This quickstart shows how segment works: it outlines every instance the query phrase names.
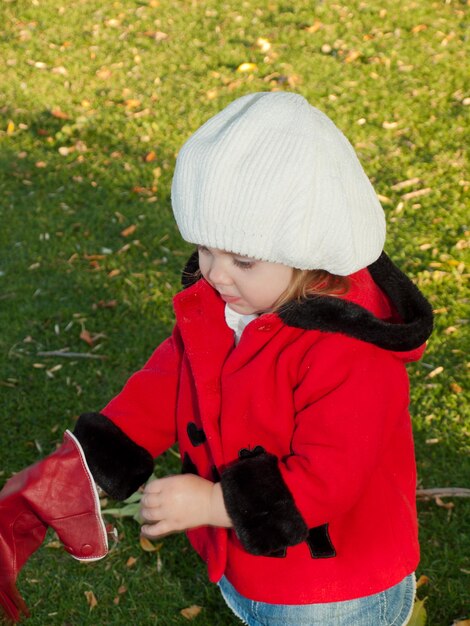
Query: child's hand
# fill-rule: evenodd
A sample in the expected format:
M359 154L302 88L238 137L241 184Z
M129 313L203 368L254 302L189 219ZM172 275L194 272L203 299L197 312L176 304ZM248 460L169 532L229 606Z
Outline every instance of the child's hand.
M141 515L147 524L142 525L141 533L149 537L158 537L196 527L206 525L228 527L232 525L225 508L220 484L212 482L191 474L186 474L166 477L152 481L146 485L141 502Z

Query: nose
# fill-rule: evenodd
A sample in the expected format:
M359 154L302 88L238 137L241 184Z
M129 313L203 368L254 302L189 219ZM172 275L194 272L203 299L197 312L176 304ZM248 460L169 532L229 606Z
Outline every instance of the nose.
M213 259L207 273L207 277L213 285L228 285L233 284L229 273L226 268L224 263L225 259Z

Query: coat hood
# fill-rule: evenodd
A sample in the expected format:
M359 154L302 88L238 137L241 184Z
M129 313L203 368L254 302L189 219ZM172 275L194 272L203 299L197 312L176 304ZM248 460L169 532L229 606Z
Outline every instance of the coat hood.
M350 276L352 288L345 296L313 295L302 299L298 302L291 302L281 307L276 313L287 326L310 330L341 333L394 352L404 361L412 361L420 358L433 328L433 315L431 306L421 292L383 251L379 258L366 268ZM183 287L189 287L200 279L197 250L190 257L183 271L182 280Z

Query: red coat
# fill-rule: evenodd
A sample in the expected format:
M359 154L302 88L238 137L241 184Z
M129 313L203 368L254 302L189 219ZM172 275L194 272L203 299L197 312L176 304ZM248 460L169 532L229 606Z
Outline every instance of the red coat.
M405 364L420 357L432 324L429 305L405 276L384 255L374 265L351 276L351 290L344 298L318 296L277 314L263 314L247 326L237 347L224 317L225 303L203 278L174 297L176 324L172 335L157 348L143 369L134 374L121 392L101 411L132 440L155 457L178 441L184 469L211 480L221 480L226 506L235 529L203 527L188 532L189 540L207 564L210 579L215 582L224 574L241 594L258 601L291 604L341 601L376 593L390 587L415 570L419 559L415 498L416 475L411 425L408 410L409 388Z

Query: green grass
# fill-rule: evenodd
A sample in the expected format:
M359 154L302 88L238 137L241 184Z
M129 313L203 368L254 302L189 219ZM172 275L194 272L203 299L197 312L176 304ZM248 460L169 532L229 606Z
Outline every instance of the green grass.
M56 2L52 0L3 0L1 7L0 57L6 60L0 80L0 356L1 480L52 450L78 413L102 408L172 328L171 296L178 290L180 270L191 248L180 239L171 214L170 188L175 156L183 141L203 122L236 97L252 91L283 89L297 91L328 114L350 138L384 203L388 219L387 253L417 282L436 310L436 328L423 361L410 367L412 408L420 486L468 486L468 400L465 396L467 295L464 290L469 223L463 196L470 186L465 171L465 126L470 94L466 90L467 7L465 2L376 0L346 3L266 0L241 2L142 0ZM215 626L236 623L183 536L165 538L158 572L156 556L140 550L136 523L121 522L122 539L106 561L84 567L59 550L41 549L21 573L20 586L32 610L31 625L184 624L180 609L196 603L204 608L194 623ZM427 595L429 625L444 626L469 614L470 501L456 498L452 510L437 506L435 502L419 503L422 556L419 572L431 578L419 595ZM104 334L92 349L106 360L71 360L37 357L38 350L91 350L79 337L82 330ZM173 456L167 455L156 463L161 474L179 470ZM391 189L394 184L418 176L420 183L402 190ZM93 591L99 603L90 611L84 592ZM425 195L403 200L403 194L418 189L430 189ZM243 74L236 69L244 62L256 64L255 71ZM128 588L116 606L113 601L121 584ZM269 40L271 50L261 51L259 37ZM121 231L134 224L135 231L125 238ZM116 306L104 309L99 303L114 300ZM138 559L132 568L125 566L130 555ZM439 366L443 372L428 377Z

